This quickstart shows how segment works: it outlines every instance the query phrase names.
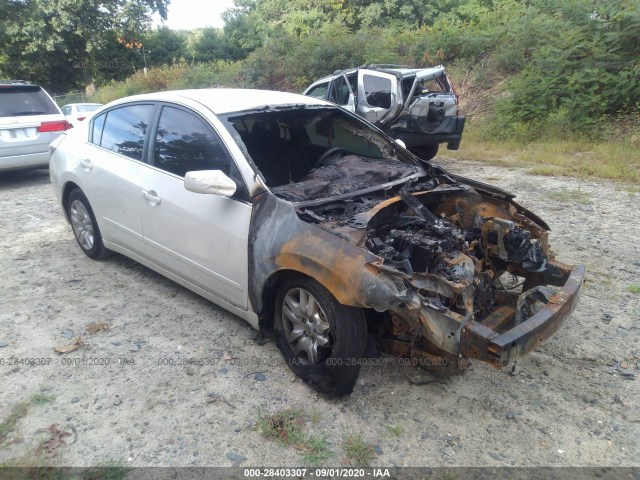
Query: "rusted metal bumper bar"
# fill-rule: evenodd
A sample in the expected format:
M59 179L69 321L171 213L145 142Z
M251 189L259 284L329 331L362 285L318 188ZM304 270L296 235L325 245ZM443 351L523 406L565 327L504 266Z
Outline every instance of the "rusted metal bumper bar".
M559 328L566 317L570 315L576 305L585 274L585 267L581 265L574 266L562 273L563 264L556 264L556 274L560 273L566 280L559 290L549 298L547 303L533 315L525 321L504 332L497 332L482 323L471 321L464 328L462 332L459 352L463 358L475 358L489 363L497 367L505 366L511 360L528 353L554 334Z

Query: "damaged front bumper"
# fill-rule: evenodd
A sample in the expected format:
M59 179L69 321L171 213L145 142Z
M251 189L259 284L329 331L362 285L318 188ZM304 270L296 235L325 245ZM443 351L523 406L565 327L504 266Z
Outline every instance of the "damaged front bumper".
M575 308L584 279L585 267L581 265L569 267L558 262L552 262L551 275L547 275L545 285L556 285L561 287L547 297L540 297L545 305L521 324L517 322L517 308L503 307L496 315L492 315L481 321L472 320L461 329L459 352L460 358L475 358L499 367L505 366L511 361L530 352L555 333ZM535 288L520 294L518 306L526 299ZM504 332L500 327L505 324L515 324Z
M393 355L413 358L418 364L443 375L449 375L465 369L470 359L481 360L497 368L501 368L532 351L555 333L575 308L584 279L585 267L581 265L568 266L551 259L545 272L531 279L536 285L517 295L511 295L511 300L501 304L483 318L479 319L473 313L473 286L464 283L458 284L430 275L415 275L404 279L414 290L411 299L390 309L392 327L388 330L395 336L411 331L410 339L401 340L383 336L377 341L380 350ZM433 293L449 298L459 297L467 309L467 315L435 308L428 300L428 295ZM408 322L417 327L408 329L397 326ZM528 310L534 303L541 308L532 313Z

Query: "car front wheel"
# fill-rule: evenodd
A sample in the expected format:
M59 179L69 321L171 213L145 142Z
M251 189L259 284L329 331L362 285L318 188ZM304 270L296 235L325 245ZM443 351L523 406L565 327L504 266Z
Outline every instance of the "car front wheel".
M70 194L67 203L67 211L75 237L80 247L87 256L94 259L98 259L103 258L111 252L104 246L95 216L86 197L80 189L76 188Z
M288 279L280 286L276 299L274 324L277 344L289 366L295 373L320 392L332 395L346 395L352 392L359 374L361 359L364 353L366 344L366 325L362 309L342 305L321 285L310 278L297 276Z

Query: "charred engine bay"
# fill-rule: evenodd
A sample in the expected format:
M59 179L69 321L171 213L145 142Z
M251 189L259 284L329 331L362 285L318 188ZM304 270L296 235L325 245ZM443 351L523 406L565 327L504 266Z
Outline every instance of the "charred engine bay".
M528 277L545 269L548 253L545 230L519 212L506 200L483 197L467 185L452 183L450 178L425 178L394 187L344 199L329 201L320 205L297 209L300 218L370 251L383 259L384 265L410 276L417 274L434 274L456 284L472 285L474 289L474 312L482 317L488 315L499 302L496 297L506 293L514 299L515 289L525 281L519 277ZM423 292L431 307L439 310L450 309L464 314L464 307L430 292ZM499 277L506 272L511 272L512 282L506 287Z

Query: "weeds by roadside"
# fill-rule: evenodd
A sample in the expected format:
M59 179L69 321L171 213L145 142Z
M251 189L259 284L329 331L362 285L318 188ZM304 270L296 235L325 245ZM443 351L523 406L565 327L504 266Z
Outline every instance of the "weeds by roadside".
M583 135L560 136L551 132L547 135L529 141L517 138L498 139L490 137L484 128L470 120L466 126L460 150L452 151L441 148L438 155L447 158L475 161L497 166L529 168L529 173L545 176L572 176L580 178L601 178L636 184L640 184L640 148L637 135L628 135L623 138L599 139Z

